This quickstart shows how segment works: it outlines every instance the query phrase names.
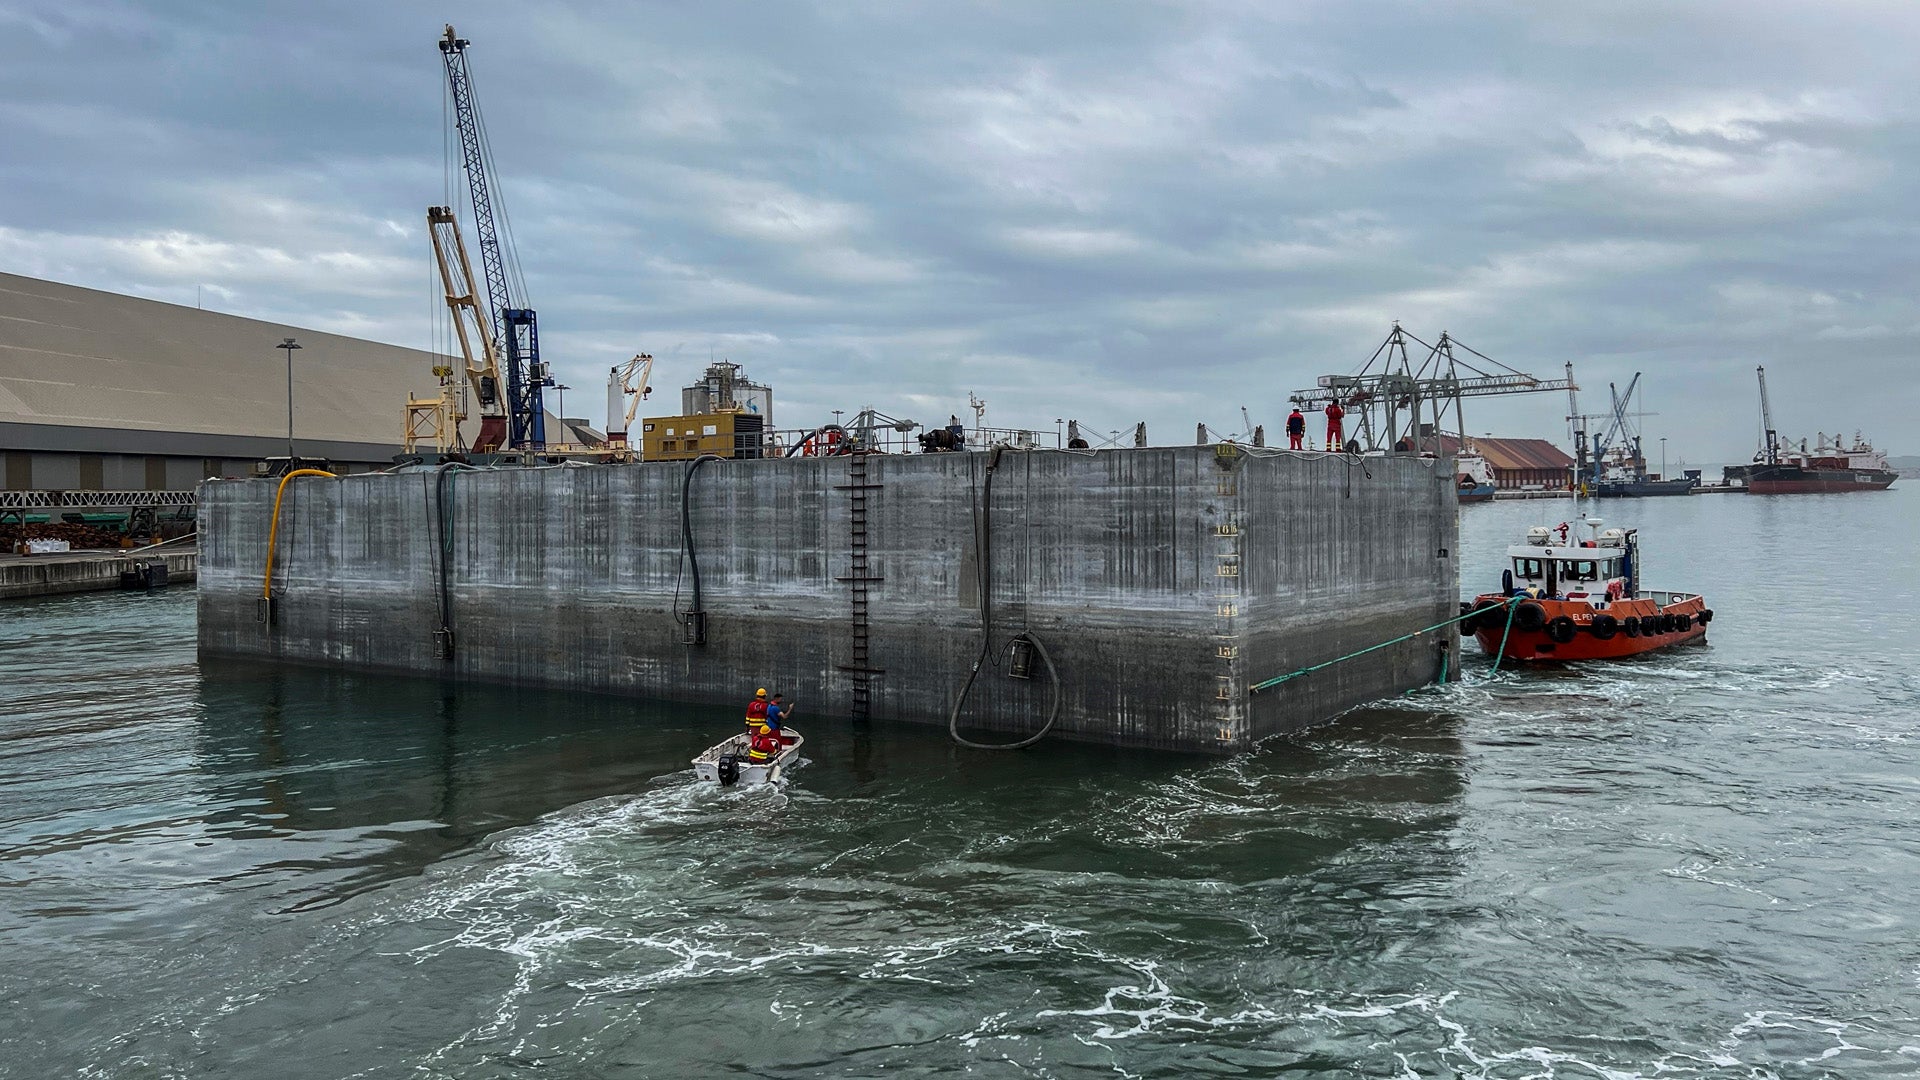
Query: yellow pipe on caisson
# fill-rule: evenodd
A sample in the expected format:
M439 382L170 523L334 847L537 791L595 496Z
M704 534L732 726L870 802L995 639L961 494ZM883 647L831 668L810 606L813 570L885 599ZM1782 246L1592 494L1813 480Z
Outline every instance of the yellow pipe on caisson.
M305 476L313 476L336 477L332 472L316 469L297 469L289 472L282 478L277 490L274 502L268 542L268 548L264 573L262 599L271 599L271 580L277 536L277 529L281 503L287 483L296 477Z

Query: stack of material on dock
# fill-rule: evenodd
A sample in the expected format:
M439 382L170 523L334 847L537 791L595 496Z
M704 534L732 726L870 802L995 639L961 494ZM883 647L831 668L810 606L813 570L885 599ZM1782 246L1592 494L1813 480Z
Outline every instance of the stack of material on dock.
M0 524L0 550L13 551L17 542L29 540L64 540L74 549L102 549L119 547L123 536L120 532L78 523L58 522L24 524Z

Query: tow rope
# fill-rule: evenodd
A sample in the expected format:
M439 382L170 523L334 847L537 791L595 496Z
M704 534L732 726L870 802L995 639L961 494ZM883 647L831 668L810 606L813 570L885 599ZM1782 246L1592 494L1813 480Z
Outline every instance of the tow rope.
M1459 623L1480 613L1483 609L1477 609L1433 625L1342 656L1257 683L1249 688L1249 694L1257 694L1291 680L1334 665L1423 635ZM1510 597L1504 604L1508 612L1506 627L1503 631L1500 653L1497 653L1493 671L1497 671L1500 657L1503 653L1516 609L1523 596ZM1443 681L1445 667L1442 660Z

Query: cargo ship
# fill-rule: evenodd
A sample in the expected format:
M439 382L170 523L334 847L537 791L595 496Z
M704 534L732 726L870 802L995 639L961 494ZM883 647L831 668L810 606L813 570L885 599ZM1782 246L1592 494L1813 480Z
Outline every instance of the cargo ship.
M1585 660L1622 658L1680 644L1703 641L1713 613L1699 593L1640 589L1638 530L1600 529L1601 520L1590 518L1585 523L1594 533L1589 539L1570 538L1570 524L1530 527L1524 543L1508 548L1511 565L1502 572L1501 588L1463 603L1462 635L1476 637L1485 652L1509 660Z
M1822 432L1811 448L1803 442L1799 448L1775 448L1772 461L1757 462L1746 470L1747 490L1753 494L1786 494L1886 490L1899 476L1889 465L1886 454L1876 449L1857 433L1849 444L1836 434L1830 442Z
M1830 441L1825 433L1819 433L1812 446L1803 438L1796 448L1790 441L1781 439L1773 424L1763 365L1757 369L1761 403L1762 445L1752 464L1743 470L1746 489L1750 494L1789 494L1887 490L1899 476L1890 466L1886 454L1877 450L1857 432L1850 444L1845 444L1837 432ZM1733 470L1728 470L1729 480L1733 479Z
M1470 450L1463 450L1456 459L1458 501L1464 504L1492 501L1497 490L1496 480L1491 467L1485 458Z

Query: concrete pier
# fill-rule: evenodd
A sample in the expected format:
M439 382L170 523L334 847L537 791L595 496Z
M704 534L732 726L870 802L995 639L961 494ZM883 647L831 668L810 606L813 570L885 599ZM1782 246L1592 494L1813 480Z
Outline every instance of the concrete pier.
M1043 723L1056 684L1038 658L1030 679L1010 678L1012 640L1023 632L1040 642L1058 680L1058 736L1134 746L1226 752L1433 680L1457 635L1426 635L1249 696L1249 685L1438 623L1457 612L1457 504L1449 465L1415 457L1362 458L1203 446L1095 451L1020 451L706 462L690 479L684 462L297 478L286 485L268 619L260 602L276 480L208 480L199 493L199 640L201 652L571 688L670 700L743 703L757 685L783 689L807 718L839 715L944 726L981 649L982 574L990 575L993 647L960 714L966 730L1014 739ZM687 645L695 602L695 559L705 643ZM693 559L683 550L683 505Z
M119 589L121 573L143 563L161 563L167 567L169 583L192 582L196 577L197 555L193 550L137 553L83 551L55 554L22 556L0 555L0 599L5 599Z

